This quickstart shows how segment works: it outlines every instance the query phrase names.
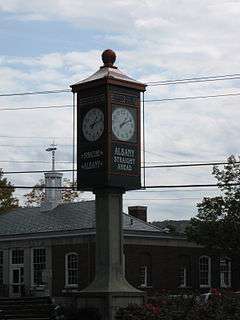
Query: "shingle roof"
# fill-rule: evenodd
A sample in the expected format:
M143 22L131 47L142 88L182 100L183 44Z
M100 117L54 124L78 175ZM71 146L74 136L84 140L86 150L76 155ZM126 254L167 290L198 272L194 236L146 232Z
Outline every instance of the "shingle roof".
M0 236L35 233L67 231L90 229L95 229L95 201L83 201L75 203L62 204L50 211L42 212L39 207L33 207L29 208L21 207L11 211L4 213L0 215ZM162 231L159 228L144 222L134 217L124 214L123 219L124 230L158 232Z

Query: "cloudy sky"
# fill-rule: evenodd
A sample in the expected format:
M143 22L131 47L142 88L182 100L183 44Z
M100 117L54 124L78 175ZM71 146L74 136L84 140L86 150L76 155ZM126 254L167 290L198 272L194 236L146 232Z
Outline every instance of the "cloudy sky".
M179 79L240 74L240 18L240 2L223 0L118 0L114 1L50 0L46 1L0 0L0 102L0 165L4 171L43 170L50 169L49 156L45 150L53 140L58 144L57 165L58 169L71 169L72 151L72 110L69 108L5 110L15 108L30 108L61 105L71 105L72 101L71 93L41 95L5 96L4 94L37 91L67 89L69 85L84 78L97 70L101 63L100 55L104 49L111 48L117 52L117 66L130 76L146 83ZM157 86L149 86L146 94L146 164L173 164L199 162L224 161L230 154L239 155L239 137L240 95L213 98L149 102L147 100L183 97L240 93L240 79ZM130 192L125 195L124 206L133 205L148 205L149 220L178 219L187 219L196 214L196 204L202 197L216 194L216 189L164 189ZM216 182L211 174L212 167L188 168L162 168L146 170L146 185L204 184ZM7 176L16 185L34 185L42 175L30 174L16 174ZM91 198L91 194L83 194L84 199ZM19 196L24 191L17 190Z

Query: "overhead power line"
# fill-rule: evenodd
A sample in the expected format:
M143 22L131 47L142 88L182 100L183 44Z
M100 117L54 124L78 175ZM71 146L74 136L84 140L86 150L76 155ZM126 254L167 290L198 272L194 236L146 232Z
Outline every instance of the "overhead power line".
M198 188L212 187L216 187L219 185L217 184L187 184L183 185L160 185L146 186L141 188L144 189L158 189L177 188L193 188L197 187ZM24 189L41 188L42 190L42 186L21 186L17 185L17 186L12 185L14 186L0 186L0 189L13 189L11 188L18 189ZM51 189L69 189L76 190L75 188L62 186L63 187L46 187L44 188ZM239 186L240 184L240 183L231 183L227 184L221 184L221 186Z
M238 93L233 93L219 94L211 95L193 96L175 97L171 98L153 99L149 99L145 100L146 103L157 102L167 102L172 101L191 100L204 99L217 98L235 96L240 96L240 92L236 92ZM26 107L21 107L11 108L5 107L7 108L0 108L0 111L12 111L29 110L48 109L57 109L72 108L72 105L53 105L51 106L46 106Z
M174 101L189 100L204 99L217 98L235 96L239 96L240 92L235 92L237 93L216 94L210 95L193 96L175 97L171 98L153 99L149 99L145 100L146 103L155 102L163 102ZM47 106L43 106L27 107L6 107L0 108L0 111L11 111L30 110L49 109L57 109L72 108L72 105L51 105Z
M214 75L208 76L192 77L188 78L172 79L166 80L150 81L146 82L149 86L156 85L169 85L173 84L184 83L201 82L227 80L235 80L240 79L240 73L233 73L235 74ZM65 93L70 93L71 89L66 88L64 89L49 90L41 91L32 91L22 92L4 93L0 94L0 97L22 96L27 95L39 95Z
M230 164L227 162L213 162L209 163L201 163L183 164L169 165L149 166L142 166L141 168L149 169L160 168L170 168L189 167L206 166L215 165L219 165ZM6 174L19 174L40 173L49 172L45 170L28 170L26 171L4 171L1 173ZM49 163L49 161L34 161L24 162L25 161L19 163ZM70 169L65 169L61 170L59 169L54 171L63 172L71 172L74 170ZM70 161L56 161L56 163L73 163ZM13 161L9 160L11 161L0 161L1 162L17 162L18 164L18 161ZM240 161L236 161L235 163L240 163ZM73 171L77 171L76 169ZM53 171L48 171L51 172Z
M58 90L54 90L38 91L23 92L13 93L6 93L0 94L0 97L6 97L17 96L34 95L41 95L50 94L67 93L72 91L69 89L56 89Z
M0 111L11 111L26 110L30 110L47 109L55 109L68 108L72 108L72 105L51 105L49 106L44 106L28 107L16 107L12 108L10 107L6 107L0 108Z
M240 94L240 92L236 92L238 93L231 93L221 94L209 95L193 96L175 97L171 98L155 99L151 99L145 100L145 103L154 102L164 102L173 101L190 100L202 99L217 98L226 97L235 96L239 96Z
M212 82L230 80L239 80L240 78L240 74L238 73L234 74L231 74L211 76L194 77L190 78L186 78L169 80L162 80L147 82L148 86L157 86L166 85L185 84L193 83L206 82Z
M68 189L75 190L74 188L70 187L63 186L61 187L55 187L39 186L19 186L11 185L13 186L6 185L8 186L0 186L0 189L34 189L32 188L37 189L58 189L56 190Z
M27 171L2 171L1 173L5 175L6 174L32 174L53 172L52 170L31 170ZM71 172L74 170L70 169L66 169L62 170L54 170L54 172ZM73 163L71 162L69 161L69 163Z
M124 203L126 201L177 201L194 200L200 200L203 198L201 197L183 197L179 198L132 198L124 199ZM90 201L95 200L91 197L81 197L82 201ZM23 194L18 194L19 196ZM40 188L43 189L44 187Z
M190 190L192 189L180 190L179 189L173 190L175 189L167 190L149 190L141 189L139 190L132 190L131 193L133 192L144 193L158 193L175 192L203 192L203 190L201 189L194 189ZM215 192L220 190L216 187L215 191L214 188L204 189L204 193L206 191L211 192Z
M0 144L0 147L4 147L17 148L29 148L40 147L44 146L44 142L43 144L37 144L21 145L5 144ZM65 147L72 147L72 144L57 144L58 146Z
M200 197L184 197L182 198L128 198L123 200L126 201L173 201L190 200L198 200L202 198Z
M27 161L29 160L24 161L26 160L0 160L0 163L21 163L25 164L34 163L40 164L38 163L46 164L44 163L49 164L49 161L46 161L32 160ZM56 163L72 163L72 161L56 161Z
M17 139L15 138L22 139L46 139L50 140L48 139L53 139L54 136L54 140L55 139L72 139L72 137L60 136L55 136L56 135L50 136L20 136L0 135L0 138L10 138Z
M145 186L146 189L155 189L159 188L159 189L176 188L197 188L214 187L218 187L218 184L186 184L184 185L161 185L149 186ZM227 184L221 184L221 186L236 186L240 185L240 183L231 183Z
M227 162L212 162L208 163L203 163L181 164L171 165L173 164L168 165L148 166L140 167L143 168L149 169L158 168L170 168L189 167L205 166L216 165L221 165L230 164ZM36 173L53 172L50 170L51 171L41 170L27 170L25 171L2 171L3 174L23 174ZM49 161L23 161L5 160L7 161L2 160L0 162L29 163L49 163ZM61 170L59 169L54 171L61 172L72 172L73 170L71 169L65 169ZM70 161L56 161L56 163L73 163ZM236 161L235 163L240 163L240 161ZM73 171L77 171L77 169L76 169Z
M208 163L197 163L179 164L173 164L157 165L153 165L145 166L146 169L161 168L170 168L187 167L193 167L204 166L217 165L221 165L230 164L227 162L210 162ZM235 163L240 163L240 161L236 161Z

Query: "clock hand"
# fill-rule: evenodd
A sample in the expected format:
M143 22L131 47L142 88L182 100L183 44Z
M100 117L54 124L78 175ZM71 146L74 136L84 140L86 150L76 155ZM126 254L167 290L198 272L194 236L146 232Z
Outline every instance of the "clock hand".
M128 119L126 116L125 118L121 124L120 123L120 128L123 126Z
M97 121L97 117L94 122L90 125L90 127L92 130L94 126L98 123L102 121L102 119L98 119Z
M125 120L125 121L121 123L119 127L121 128L126 124L130 122L132 122L132 120Z
M90 126L90 127L92 130L95 125L97 120L97 118L96 116L93 122Z

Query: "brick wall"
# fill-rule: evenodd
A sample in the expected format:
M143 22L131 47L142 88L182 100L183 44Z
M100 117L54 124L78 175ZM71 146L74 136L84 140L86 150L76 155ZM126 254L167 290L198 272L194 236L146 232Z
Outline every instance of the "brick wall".
M71 252L78 253L79 273L79 285L78 289L82 289L88 285L93 279L94 275L94 245L91 243L82 243L84 244L61 245L56 245L52 247L52 265L53 273L52 271L53 285L53 295L62 295L62 290L66 289L65 286L65 255Z
M187 266L187 286L194 289L199 289L199 280L198 276L199 270L199 266L198 262L201 255L207 255L211 256L211 260L212 287L219 287L219 256L202 248L186 247L177 247L146 245L127 244L124 248L125 258L125 270L127 279L134 287L139 287L140 281L140 267L144 265L148 266L149 276L149 285L154 289L176 289L179 285L179 269L182 265ZM65 255L70 252L76 252L79 256L79 289L83 289L94 279L95 251L95 244L91 242L88 243L67 245L61 245L53 246L52 250L53 274L53 295L62 295L62 291L65 287ZM236 289L240 287L240 265L239 258L232 259L232 287Z

